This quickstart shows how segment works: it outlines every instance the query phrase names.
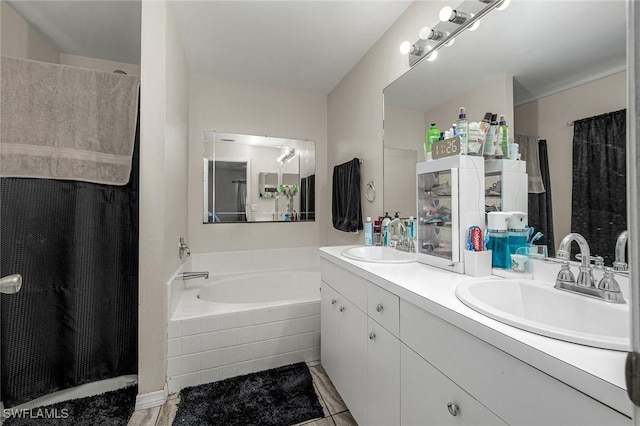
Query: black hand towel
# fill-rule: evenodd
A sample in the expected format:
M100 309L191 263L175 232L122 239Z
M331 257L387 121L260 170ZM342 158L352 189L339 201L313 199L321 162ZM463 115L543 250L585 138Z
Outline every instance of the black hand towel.
M332 215L332 220L334 228L346 232L354 232L363 229L361 204L360 185L360 163L359 159L355 158L353 160L334 167L333 176Z

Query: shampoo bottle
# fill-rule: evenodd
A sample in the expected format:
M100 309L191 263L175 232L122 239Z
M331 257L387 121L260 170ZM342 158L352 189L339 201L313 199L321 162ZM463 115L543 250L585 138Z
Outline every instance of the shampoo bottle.
M390 232L389 225L391 221L391 219L387 211L385 214L381 224L382 228L382 246L386 246L390 245Z
M461 154L468 154L468 134L469 126L468 121L466 117L465 107L461 107L460 110L459 117L456 123L456 129L457 135L460 139L460 150Z
M364 227L365 237L365 246L372 246L373 244L373 224L371 218L372 217L367 217L366 220Z
M497 114L491 114L491 119L489 128L486 137L484 145L483 154L486 157L493 157L496 151L496 147L498 144L498 133L499 127L497 119Z
M436 127L435 123L432 123L430 129L427 131L425 141L425 155L426 161L430 161L432 159L431 152L431 148L433 144L439 140L440 134L440 130Z
M499 130L498 132L499 136L499 146L501 150L503 160L504 159L509 159L509 148L508 144L509 140L509 131L504 115L500 115Z

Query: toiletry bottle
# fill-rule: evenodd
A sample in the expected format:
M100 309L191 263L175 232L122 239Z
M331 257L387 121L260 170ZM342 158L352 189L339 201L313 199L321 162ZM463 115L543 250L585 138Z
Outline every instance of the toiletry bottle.
M451 137L457 136L457 125L456 123L452 123L452 127L450 129Z
M487 139L487 137L491 124L491 116L492 116L491 112L486 112L483 119L479 124L477 138L477 152L473 152L469 151L469 154L477 155L482 156L484 152L485 143Z
M391 221L391 219L388 213L389 212L385 212L385 216L381 223L382 227L382 246L386 246L390 245L390 232L389 225Z
M413 216L410 216L409 220L407 224L407 233L409 238L414 239L415 237L415 221Z
M505 115L500 115L499 130L498 132L499 136L499 144L501 151L503 159L509 159L509 129L506 123Z
M468 135L469 125L468 121L466 117L465 107L461 107L460 110L459 117L456 123L456 129L457 135L460 139L460 150L461 154L468 154Z
M372 217L367 217L366 220L364 227L365 237L365 246L372 246L373 244L373 224L371 218Z
M495 156L496 146L498 143L498 133L499 127L497 119L497 114L491 114L491 119L490 124L485 140L483 151L483 155L486 157L491 157Z
M426 132L425 149L425 156L427 161L432 160L431 152L431 148L434 142L438 142L440 135L440 130L436 127L435 123L432 123L430 129Z

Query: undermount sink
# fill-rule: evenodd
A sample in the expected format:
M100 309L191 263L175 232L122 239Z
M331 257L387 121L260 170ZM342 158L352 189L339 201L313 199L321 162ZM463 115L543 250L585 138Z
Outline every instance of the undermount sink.
M538 334L566 341L600 348L626 351L630 351L630 316L628 304L615 304L555 289L552 283L530 280L505 280L466 282L459 285L456 290L456 296L466 305L478 312L496 320L518 328Z
M377 263L408 263L416 261L416 255L412 253L404 252L388 246L358 246L345 249L341 252L341 256L354 260Z

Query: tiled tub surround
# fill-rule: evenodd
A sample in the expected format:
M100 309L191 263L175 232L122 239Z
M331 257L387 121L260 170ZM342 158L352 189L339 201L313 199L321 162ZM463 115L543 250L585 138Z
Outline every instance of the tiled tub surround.
M197 279L185 281L175 280L169 283L167 288L169 316L167 377L169 392L176 392L185 387L201 384L301 361L314 361L320 359L320 276L318 270L319 258L317 248L199 254L193 255L180 271L210 271L210 280ZM291 297L259 303L254 297L260 289L252 286L270 283L276 285L278 281L296 274L301 286L311 287L311 293L304 294L298 290ZM230 288L237 287L238 297L246 293L248 303L217 303L198 299L197 294L218 282ZM294 270L283 270L282 265L295 266ZM225 290L227 300L238 301ZM265 291L266 300L273 292Z

